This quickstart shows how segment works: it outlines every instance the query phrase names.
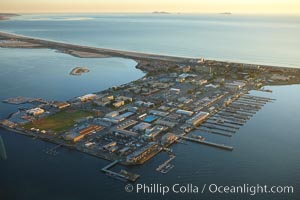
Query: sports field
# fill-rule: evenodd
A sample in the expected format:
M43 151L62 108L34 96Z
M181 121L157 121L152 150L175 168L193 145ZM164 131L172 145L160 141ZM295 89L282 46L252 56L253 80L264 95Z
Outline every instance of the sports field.
M94 113L86 111L80 110L64 110L47 117L46 117L42 119L39 119L25 125L24 124L24 129L37 128L41 130L51 130L55 132L59 132L64 131L72 127L76 122L76 120L78 120L89 116L93 116L95 114Z

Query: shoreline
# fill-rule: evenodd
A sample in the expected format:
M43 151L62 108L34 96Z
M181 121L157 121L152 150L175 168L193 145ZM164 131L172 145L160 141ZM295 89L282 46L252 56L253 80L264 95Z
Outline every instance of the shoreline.
M190 57L186 57L167 55L147 53L114 49L94 47L87 46L68 43L32 37L0 31L0 41L7 41L0 43L0 48L44 48L56 50L59 52L68 54L76 57L85 58L96 58L117 57L130 59L134 60L138 63L137 68L140 67L147 72L152 71L140 65L144 62L158 61L159 62L167 62L170 64L180 64L193 65L202 64L211 65L215 64L220 65L225 65L238 66L242 65L246 68L252 68L257 66L268 69L293 70L300 70L300 68L293 67L279 66L263 64L257 64L241 62L224 61L220 60L209 59Z
M112 162L116 160L117 159L112 158L99 154L97 154L82 148L82 149L77 148L75 145L65 144L67 143L60 142L44 137L39 136L35 134L20 130L8 127L1 124L0 123L0 128L12 133L17 133L18 135L22 135L29 138L35 138L45 142L54 144L55 145L59 145L62 147L72 150L74 150L81 153L108 161ZM162 151L162 149L155 151L151 156L144 160L140 163L130 163L119 160L119 164L123 166L131 166L142 165L149 160L154 157Z

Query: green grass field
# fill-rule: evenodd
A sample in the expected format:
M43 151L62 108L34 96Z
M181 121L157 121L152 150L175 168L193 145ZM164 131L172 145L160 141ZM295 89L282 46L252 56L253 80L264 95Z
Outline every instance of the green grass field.
M92 116L95 114L94 113L86 111L78 110L64 110L57 113L42 119L39 119L25 125L24 127L25 129L29 129L33 127L42 130L47 130L47 131L51 130L55 132L59 132L64 131L72 127L76 122L76 120L78 120L88 116Z

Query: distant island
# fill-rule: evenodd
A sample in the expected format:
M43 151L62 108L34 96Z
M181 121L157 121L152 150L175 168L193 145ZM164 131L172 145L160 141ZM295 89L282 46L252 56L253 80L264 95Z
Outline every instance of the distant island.
M223 12L219 14L227 15L231 15L233 13L229 12Z
M152 12L152 14L171 14L171 13L163 11L156 11Z
M87 73L91 71L87 68L85 67L75 67L70 73L70 75L80 76L81 75L84 73Z
M8 13L0 13L0 20L7 20L11 18L11 17L20 16L18 14Z

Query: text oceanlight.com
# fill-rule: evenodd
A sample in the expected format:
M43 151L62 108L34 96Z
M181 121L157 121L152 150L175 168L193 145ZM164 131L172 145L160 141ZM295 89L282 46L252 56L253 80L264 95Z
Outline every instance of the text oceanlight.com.
M169 193L188 194L202 194L206 193L217 194L247 194L251 195L262 194L294 194L294 186L272 186L256 184L256 185L245 184L239 185L230 185L232 186L226 185L208 184L200 185L202 186L191 184L181 184L177 183L172 185L154 184L138 184L134 185L128 184L124 187L126 192L133 192L139 194L160 194L165 195Z

